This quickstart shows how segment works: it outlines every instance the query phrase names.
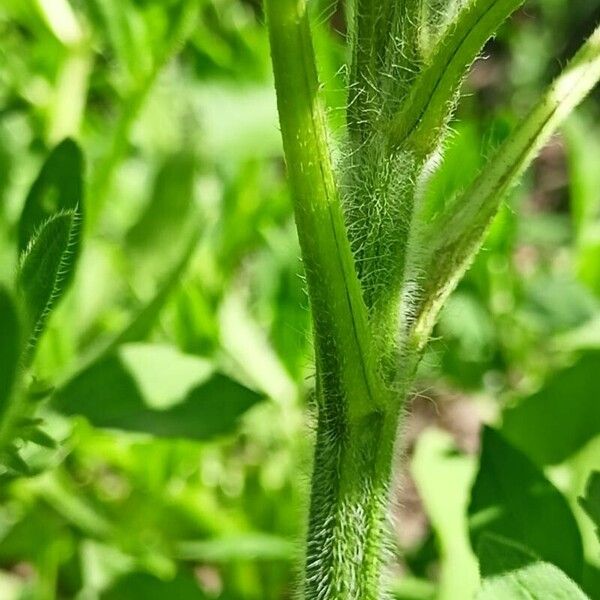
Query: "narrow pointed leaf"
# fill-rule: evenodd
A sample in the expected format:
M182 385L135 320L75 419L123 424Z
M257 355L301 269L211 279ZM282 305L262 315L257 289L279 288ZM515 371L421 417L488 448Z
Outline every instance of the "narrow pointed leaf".
M401 108L393 123L390 139L392 145L397 147L407 143L427 152L437 145L440 129L449 119L452 107L466 73L470 66L480 53L487 40L494 35L502 23L522 4L524 0L474 0L464 8L442 38L433 54L430 64L424 69L415 82L408 98Z
M79 238L80 226L75 211L71 210L56 214L45 222L33 238L22 256L17 276L17 283L24 309L29 340L27 352L30 357L50 313L64 292L67 281L75 266L73 251Z
M600 78L600 26L583 46L565 70L549 88L543 97L513 134L503 143L475 181L452 206L459 208L451 214L443 214L420 242L420 247L432 249L427 263L421 266L428 274L419 311L420 315L417 329L423 342L428 336L441 306L469 266L480 247L489 225L507 192L513 187L544 145L564 120L595 86Z

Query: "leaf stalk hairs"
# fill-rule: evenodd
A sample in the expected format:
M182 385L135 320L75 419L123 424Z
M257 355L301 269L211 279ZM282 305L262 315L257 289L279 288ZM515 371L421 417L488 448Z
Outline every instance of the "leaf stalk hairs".
M487 229L502 200L558 126L600 79L600 29L596 31L519 127L499 149L459 200L437 212L426 210L419 185L438 165L464 77L487 41L524 0L463 0L446 4L433 0L354 0L347 6L351 31L346 132L338 154L345 157L334 165L319 86L306 0L265 0L283 143L314 324L318 417L302 592L307 600L376 600L385 596L386 523L398 430L415 371L441 307L480 248Z

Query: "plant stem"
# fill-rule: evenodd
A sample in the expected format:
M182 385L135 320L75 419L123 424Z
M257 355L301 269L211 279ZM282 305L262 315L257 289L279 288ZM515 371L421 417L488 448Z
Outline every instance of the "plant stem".
M345 227L328 146L324 113L318 97L318 84L311 37L304 0L266 0L265 5L269 28L282 137L294 204L295 216L305 269L314 323L317 370L328 375L322 383L324 399L341 395L350 419L359 419L385 407L386 397L377 375L371 344L369 323Z
M360 423L350 426L335 415L321 413L319 419L313 471L305 566L304 597L308 600L379 600L383 594L383 569L385 558L387 516L397 425L397 413L375 414Z
M397 425L398 403L383 383L377 370L370 326L344 222L328 144L324 113L318 95L318 83L305 0L265 0L283 141L314 324L317 383L318 422L306 551L304 597L311 600L376 600L380 594L387 503Z

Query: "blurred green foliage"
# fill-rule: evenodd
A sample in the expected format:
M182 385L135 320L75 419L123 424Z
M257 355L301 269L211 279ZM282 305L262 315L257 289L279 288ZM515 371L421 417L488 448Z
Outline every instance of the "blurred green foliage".
M282 160L267 44L259 2L236 0L3 0L0 4L0 281L13 285L18 249L37 227L35 214L23 210L45 185L83 193L52 161L51 150L65 138L76 139L85 156L83 240L73 281L48 321L33 363L31 389L55 389L39 408L45 426L17 449L30 475L0 482L0 596L2 600L193 598L267 600L293 597L310 465L310 390L312 383L309 316ZM600 597L600 548L597 537L597 485L580 504L590 472L600 466L600 420L597 400L600 339L600 107L598 94L587 102L539 158L525 185L516 191L497 217L483 251L444 311L419 376L406 458L421 502L409 502L410 485L400 485L392 587L398 599L462 598L478 586L475 538L502 545L504 537L530 547L568 573L591 598ZM488 48L489 58L475 65L443 169L426 185L430 199L454 197L600 17L600 4L586 0L539 0L530 2ZM328 0L313 3L317 48L333 131L340 127L344 59L342 11ZM13 374L12 342L19 336L9 304L0 295L0 412ZM480 461L477 439L483 421L499 427L501 435L486 429ZM34 312L49 298L33 298ZM422 524L409 537L410 523Z

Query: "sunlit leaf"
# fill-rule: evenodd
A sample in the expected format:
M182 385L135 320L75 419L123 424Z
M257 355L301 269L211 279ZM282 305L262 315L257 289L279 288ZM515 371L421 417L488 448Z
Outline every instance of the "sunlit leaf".
M594 523L596 527L596 532L600 541L600 472L596 471L589 478L586 489L585 496L579 499L580 504Z
M505 411L503 418L502 434L513 444L528 455L534 462L543 465L560 463L580 449L589 441L600 433L600 404L597 399L597 379L600 368L600 351L592 351L585 354L573 365L554 374L538 392L520 401L516 406Z
M478 547L478 554L483 581L481 590L475 600L586 600L587 596L580 590L578 586L553 564L541 560L524 547L500 536L487 534L482 537Z
M416 448L412 466L413 475L428 516L436 533L441 556L440 588L438 595L439 600L471 597L477 586L478 579L476 562L469 544L466 513L469 497L469 489L475 473L475 466L473 458L459 453L448 435L436 430L432 430L424 433L420 438Z
M159 436L204 440L232 432L241 416L261 399L260 395L222 374L215 373L210 363L196 357L182 354L168 347L145 344L129 344L120 347L116 353L106 356L83 371L53 395L53 406L64 414L85 416L94 426L149 433Z

